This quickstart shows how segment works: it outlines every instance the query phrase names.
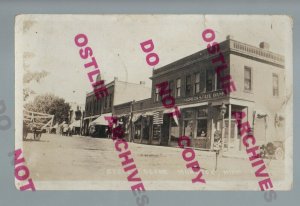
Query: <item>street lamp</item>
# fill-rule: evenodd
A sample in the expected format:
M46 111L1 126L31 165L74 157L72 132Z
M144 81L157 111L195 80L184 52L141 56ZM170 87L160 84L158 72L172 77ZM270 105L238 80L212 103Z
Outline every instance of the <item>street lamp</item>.
M220 107L220 113L222 117L222 122L221 133L221 137L222 145L221 149L223 149L224 135L225 122L224 121L224 116L226 113L227 108L226 107L223 101L222 104Z
M221 149L221 153L223 149L224 130L224 116L226 112L227 109L224 103L222 101L222 105L220 107L220 114L222 117L221 135L221 139L220 136L219 131L215 133L214 138L215 138L214 145L214 149L216 152L216 157L215 170L217 170L218 161L218 157Z

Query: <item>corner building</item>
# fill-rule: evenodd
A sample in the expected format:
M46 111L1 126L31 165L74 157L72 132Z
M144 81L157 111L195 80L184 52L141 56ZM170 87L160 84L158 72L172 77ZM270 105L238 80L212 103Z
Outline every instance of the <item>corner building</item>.
M285 116L284 112L285 98L285 76L284 56L269 51L269 45L264 41L257 47L233 40L229 35L226 40L220 43L220 49L228 66L223 75L230 74L236 86L236 91L226 95L222 91L215 69L222 62L213 64L211 60L220 54L210 55L206 49L154 70L152 77L152 89L151 98L115 106L115 116L131 116L131 140L135 142L162 145L177 146L177 141L180 136L185 135L190 137L192 147L204 150L213 150L214 135L218 131L223 132L223 138L222 147L224 152L233 153L239 153L244 149L232 111L242 111L247 114L246 118L252 127L252 131L257 140L257 145L272 141L284 141ZM155 85L168 80L171 94L176 100L175 104L180 109L181 115L178 121L169 115L171 109L163 107L159 93ZM224 116L220 113L222 103L226 108Z

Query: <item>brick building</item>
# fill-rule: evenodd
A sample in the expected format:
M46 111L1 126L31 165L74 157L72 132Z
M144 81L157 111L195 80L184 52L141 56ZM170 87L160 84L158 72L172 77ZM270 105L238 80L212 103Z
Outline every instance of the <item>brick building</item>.
M224 72L231 75L237 90L227 95L221 90L219 81L214 69L218 65L212 65L211 60L217 55L211 55L205 49L167 65L153 71L152 80L152 89L151 98L133 102L116 105L114 114L121 116L127 114L132 116L130 123L132 124L130 138L136 142L163 145L177 146L178 137L186 135L191 137L193 147L205 150L213 150L214 133L218 130L224 132L222 145L224 152L235 153L243 150L235 119L230 114L234 111L243 111L247 113L247 119L250 123L255 136L259 144L265 143L269 141L284 141L284 124L285 116L284 112L285 98L285 70L284 59L282 55L271 52L267 43L263 42L258 46L253 46L234 40L229 35L226 40L220 43L220 50L223 54L228 67ZM181 112L181 117L178 122L168 115L170 109L164 108L155 85L168 80L172 95L176 100L176 104ZM220 110L222 104L226 106L226 112L223 119Z
M109 95L103 98L97 99L95 96L94 92L91 92L86 95L85 113L83 119L83 134L102 137L106 136L105 133L105 125L107 125L106 120L105 122L104 116L111 116L114 112L114 107L115 105L134 100L139 100L143 99L148 96L150 97L151 93L151 89L146 87L144 81L140 81L140 84L124 82L125 81L119 81L117 77L114 80L106 85ZM94 126L94 131L90 135L90 126ZM97 79L98 81L99 75Z

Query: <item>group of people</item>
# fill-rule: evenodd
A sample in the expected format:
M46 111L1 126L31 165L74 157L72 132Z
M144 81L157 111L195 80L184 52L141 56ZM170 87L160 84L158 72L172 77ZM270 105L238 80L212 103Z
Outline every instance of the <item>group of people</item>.
M63 122L60 126L59 129L60 127L60 134L63 136L72 136L72 128L69 127L69 123L68 125L64 120Z

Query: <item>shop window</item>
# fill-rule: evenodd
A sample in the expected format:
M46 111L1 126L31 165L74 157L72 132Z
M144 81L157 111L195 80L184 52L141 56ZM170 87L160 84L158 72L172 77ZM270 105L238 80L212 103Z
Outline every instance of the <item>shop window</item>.
M278 75L277 74L273 74L272 76L273 86L273 96L279 96L279 82Z
M153 140L158 141L160 136L161 130L161 126L156 124L154 124L153 127Z
M187 136L192 137L193 135L193 122L194 112L195 114L194 110L185 110L183 113L183 119L184 117L183 125L184 123L183 127L184 131L183 132L185 136Z
M244 89L247 91L251 91L252 89L252 72L250 67L245 67L244 70Z
M136 139L140 139L141 135L141 125L135 125L135 133L134 138Z
M197 137L207 137L207 119L197 119Z
M199 93L200 91L200 73L196 73L195 76L195 87L194 85L195 89L195 93Z
M193 118L193 110L187 110L183 112L184 118Z
M186 96L190 96L192 93L192 86L191 79L191 75L187 75L186 78L186 88L185 86L186 91L184 92L186 92Z
M199 108L197 111L197 118L203 117L207 117L208 112L207 108Z
M181 95L181 80L179 77L176 81L176 97L180 97Z
M192 120L184 120L184 135L189 137L192 138L193 134L193 125Z
M206 81L206 92L209 92L213 90L214 88L214 84L213 86L214 81L213 80L215 72L211 69L209 69L207 70Z

